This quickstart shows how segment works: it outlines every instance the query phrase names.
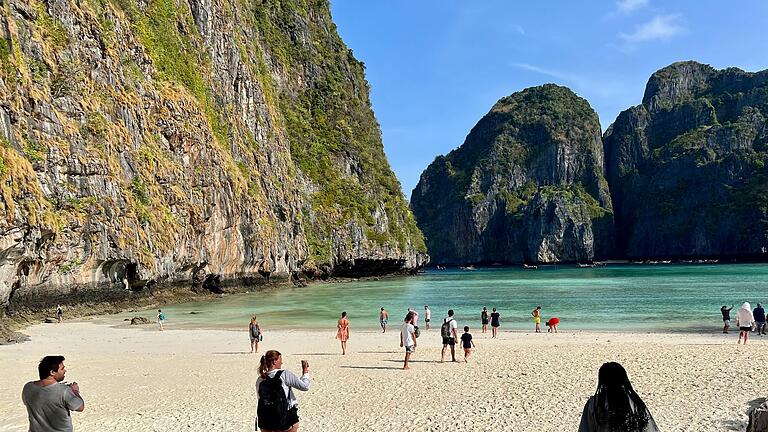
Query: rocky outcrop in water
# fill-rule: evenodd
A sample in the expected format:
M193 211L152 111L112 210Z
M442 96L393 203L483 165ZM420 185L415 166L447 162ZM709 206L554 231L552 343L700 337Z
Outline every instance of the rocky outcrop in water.
M337 35L326 1L152 0L0 0L0 305L11 311L49 307L51 300L88 302L112 298L159 283L196 285L214 291L231 281L250 283L305 274L312 276L377 274L417 269L427 261L423 241L383 152L378 124L371 110L363 64L356 60Z
M763 257L768 246L768 159L768 70L751 74L735 68L720 70L694 62L676 63L653 74L647 85L642 104L623 111L604 135L606 170L615 213L618 256L632 258L662 257L743 256Z
M412 194L411 205L418 224L425 236L433 264L499 263L585 261L607 256L611 243L613 216L608 187L603 174L603 155L599 119L587 102L565 87L549 84L540 87L530 88L502 99L477 123L461 146L447 155L438 157L424 172Z

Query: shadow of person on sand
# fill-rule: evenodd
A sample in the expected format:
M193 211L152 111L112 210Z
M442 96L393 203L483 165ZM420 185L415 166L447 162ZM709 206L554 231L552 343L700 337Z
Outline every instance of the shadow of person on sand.
M400 370L403 369L398 367L376 366L339 366L340 368L357 369L378 370Z
M342 354L340 353L298 353L296 354L291 354L289 355L302 356L339 356Z
M728 419L721 422L724 428L728 430L740 431L744 431L748 426L749 420L734 420ZM747 416L755 409L757 408L768 400L767 398L761 397L747 402L748 408L746 412Z
M410 358L409 363L440 363L440 361L436 360L415 360L411 359ZM384 361L388 362L403 363L402 359L393 360L395 359L388 359ZM451 361L449 360L444 363L450 363Z

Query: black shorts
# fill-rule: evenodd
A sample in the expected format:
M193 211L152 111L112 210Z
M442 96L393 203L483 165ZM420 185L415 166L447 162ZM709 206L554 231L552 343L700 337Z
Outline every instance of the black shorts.
M486 319L482 319L481 322L482 325L488 325L489 321Z
M500 324L497 322L495 322L490 325L493 327L500 327Z
M752 329L751 325L750 327L739 327L741 331L748 331L748 332L752 330Z
M426 318L428 319L425 319L425 322L428 323L430 322L430 319Z
M442 337L442 341L443 345L447 345L454 346L455 344L455 339L452 337Z
M291 427L295 424L299 422L299 418L297 413L298 409L298 407L294 407L290 409L289 409L287 413L286 419L286 423L289 429ZM259 422L257 417L255 426L257 431L259 430L258 427Z

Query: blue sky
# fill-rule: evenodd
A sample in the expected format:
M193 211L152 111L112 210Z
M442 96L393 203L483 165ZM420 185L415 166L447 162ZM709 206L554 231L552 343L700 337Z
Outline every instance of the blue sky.
M331 0L334 20L343 39L366 66L373 108L381 125L385 151L407 198L418 181L420 174L434 158L461 145L470 129L500 98L525 88L551 82L567 86L586 99L599 114L603 131L611 124L621 110L640 103L648 77L655 71L675 61L695 60L720 68L735 66L751 72L768 68L768 1L754 0L731 2L708 0L661 1L657 0L583 1L445 0Z

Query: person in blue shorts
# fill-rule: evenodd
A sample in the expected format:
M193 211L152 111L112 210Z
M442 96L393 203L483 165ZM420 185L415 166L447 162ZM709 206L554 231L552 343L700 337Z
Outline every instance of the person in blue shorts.
M384 334L386 331L386 327L388 323L388 313L383 306L380 311L380 325Z

